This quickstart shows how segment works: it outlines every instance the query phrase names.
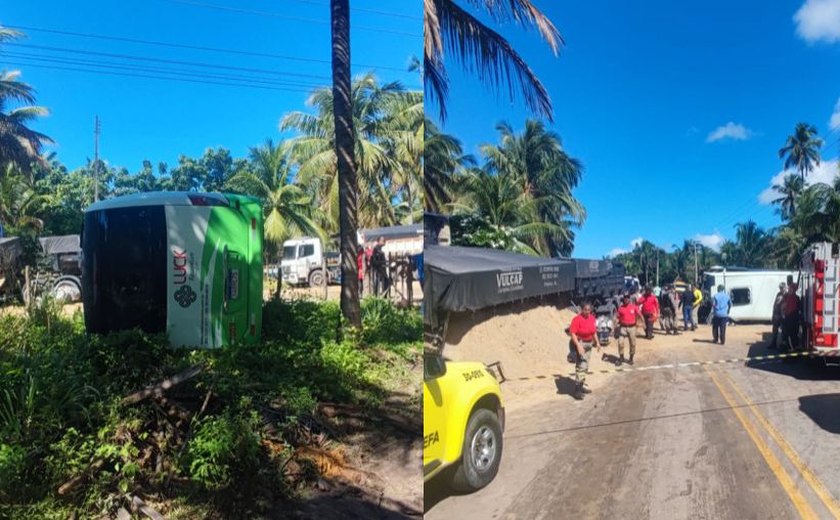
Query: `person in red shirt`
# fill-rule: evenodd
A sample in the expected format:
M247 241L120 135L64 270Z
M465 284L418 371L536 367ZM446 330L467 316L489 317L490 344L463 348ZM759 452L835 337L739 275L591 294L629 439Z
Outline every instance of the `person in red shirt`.
M646 286L645 290L639 301L639 307L640 307L645 320L645 327L646 339L653 339L653 326L659 313L659 302L655 295L652 294L652 290L650 286Z
M578 400L583 400L584 394L591 393L590 389L584 387L586 374L588 370L588 364L590 357L592 348L595 343L596 325L596 320L592 310L591 304L585 303L582 307L580 313L574 317L569 328L569 333L571 336L571 346L574 347L576 384L575 390L572 396Z
M363 247L359 247L357 254L357 269L358 273L359 293L360 298L362 297L364 288L365 258L365 252Z
M631 298L629 294L625 294L622 303L617 310L618 343L619 359L615 364L618 366L625 362L624 353L624 338L626 337L629 344L629 358L626 362L632 365L633 364L636 347L636 325L638 318L642 315L641 310L636 304L632 303Z

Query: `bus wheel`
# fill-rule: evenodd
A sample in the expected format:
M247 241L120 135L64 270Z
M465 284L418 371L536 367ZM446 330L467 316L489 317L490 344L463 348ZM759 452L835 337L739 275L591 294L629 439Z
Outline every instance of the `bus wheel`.
M309 283L310 287L323 287L325 281L325 277L322 271L319 269L312 272L309 277Z

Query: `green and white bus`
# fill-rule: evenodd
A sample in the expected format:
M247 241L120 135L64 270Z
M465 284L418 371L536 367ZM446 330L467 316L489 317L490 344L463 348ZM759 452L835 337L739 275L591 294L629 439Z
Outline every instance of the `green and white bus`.
M166 332L172 345L196 348L216 348L235 343L256 344L261 334L263 279L262 255L263 241L263 220L260 202L252 197L228 194L180 192L153 192L135 194L96 202L85 211L81 240L82 250L82 291L86 329L94 334L136 328L152 333Z

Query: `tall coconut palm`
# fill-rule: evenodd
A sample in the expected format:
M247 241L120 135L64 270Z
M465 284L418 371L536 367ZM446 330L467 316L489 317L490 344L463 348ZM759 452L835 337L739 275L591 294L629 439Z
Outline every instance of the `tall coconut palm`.
M357 258L357 210L358 194L355 132L363 130L355 127L354 114L356 108L353 103L350 73L351 61L349 0L331 0L332 88L331 94L332 104L332 124L326 128L331 130L334 137L331 148L335 156L335 167L338 182L341 271L342 280L340 302L343 317L351 327L361 327ZM364 164L364 155L360 160Z
M770 249L772 242L772 235L761 228L751 219L746 222L736 224L735 258L732 258L732 263L738 263L745 267L764 267L769 257Z
M795 216L796 210L796 200L801 193L804 187L804 182L803 178L795 175L786 175L783 180L782 184L774 184L771 188L780 195L771 202L779 205L779 210L783 219L788 220Z
M784 145L779 151L779 157L784 159L784 168L793 170L799 173L803 183L806 177L814 168L820 164L820 149L823 144L823 140L817 136L818 132L815 126L800 121L796 126L793 134L788 137Z
M441 120L446 118L446 99L448 92L448 77L445 64L445 54L451 53L456 61L468 72L477 74L481 81L495 88L506 88L511 99L516 99L516 91L524 100L527 107L537 115L550 119L552 114L551 102L547 91L525 61L501 35L481 22L454 0L424 0L424 84L428 95L438 103ZM563 41L560 33L549 19L529 0L466 0L469 6L486 14L496 23L513 22L525 28L534 26L556 56Z
M237 172L226 184L226 188L260 198L263 202L265 217L265 236L268 241L279 245L284 241L295 236L304 235L324 237L324 233L313 217L312 198L299 186L293 184L291 178L292 174L284 147L268 139L263 145L250 148L248 167Z
M34 90L31 86L20 81L20 71L10 71L2 70L0 74L0 165L14 164L22 168L29 168L31 164L39 161L43 145L52 142L50 138L43 134L32 129L28 126L38 118L48 114L47 108L33 105L36 101ZM22 103L25 105L12 108L13 103Z
M513 250L534 255L542 254L533 246L536 237L546 234L560 234L564 232L558 224L542 222L538 218L538 207L545 200L528 197L522 193L517 179L504 173L496 174L480 169L471 169L463 180L464 194L454 205L458 212L472 214L480 217L490 225L492 230L510 239Z
M19 233L36 233L43 229L44 223L40 215L41 210L46 200L46 196L38 193L28 176L24 174L19 166L9 163L3 169L3 173L0 177L0 222L1 226L6 232L14 234Z
M580 161L568 155L563 148L559 135L546 129L542 122L528 119L522 134L517 134L508 123L503 122L496 125L501 137L499 144L482 146L481 151L489 170L507 175L516 180L522 194L527 198L533 200L539 199L545 201L537 206L538 212L536 216L539 221L554 224L559 233L547 233L537 238L535 247L544 254L552 255L561 254L568 255L571 251L574 237L573 228L582 224L586 215L584 208L571 192L579 183L583 169Z
M422 194L421 190L423 171L424 141L424 108L422 91L407 91L401 95L389 97L385 102L384 116L381 124L380 139L391 158L388 175L390 183L391 198L402 211L395 209L398 221L411 224L421 216L423 209ZM404 213L404 218L399 217Z
M388 131L395 132L394 125L389 126L385 123L391 116L387 111L397 105L400 97L408 105L416 107L417 103L409 103L416 98L416 93L408 93L400 83L381 84L371 72L354 79L350 91L350 101L355 139L354 158L358 180L359 223L363 226L396 225L397 218L393 208L393 172L400 167L386 145ZM298 164L297 176L299 185L308 187L317 197L319 208L330 220L324 224L330 233L337 231L339 208L338 164L335 148L336 143L333 89L323 88L315 90L306 103L314 109L315 113L291 112L280 120L280 131L295 130L301 134L289 140L292 157ZM417 129L403 129L412 133Z
M426 210L437 213L448 210L456 195L456 177L468 167L474 166L476 160L470 155L465 155L460 141L455 137L441 132L439 128L430 120L426 118L423 164L424 168L423 181Z

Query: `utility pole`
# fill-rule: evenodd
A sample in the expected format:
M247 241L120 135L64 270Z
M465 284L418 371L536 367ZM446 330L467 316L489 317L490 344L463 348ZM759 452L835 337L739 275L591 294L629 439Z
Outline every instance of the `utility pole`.
M660 264L659 263L659 250L657 247L656 253L657 251L656 260L656 286L658 287L660 286L659 269Z
M99 177L98 173L99 167L99 139L100 131L101 127L100 122L98 115L95 115L95 126L94 130L95 142L94 178L94 200L95 202L99 200Z
M697 287L699 280L698 258L697 248L698 244L696 240L694 243L695 269L695 278L694 283L695 281L695 287Z

